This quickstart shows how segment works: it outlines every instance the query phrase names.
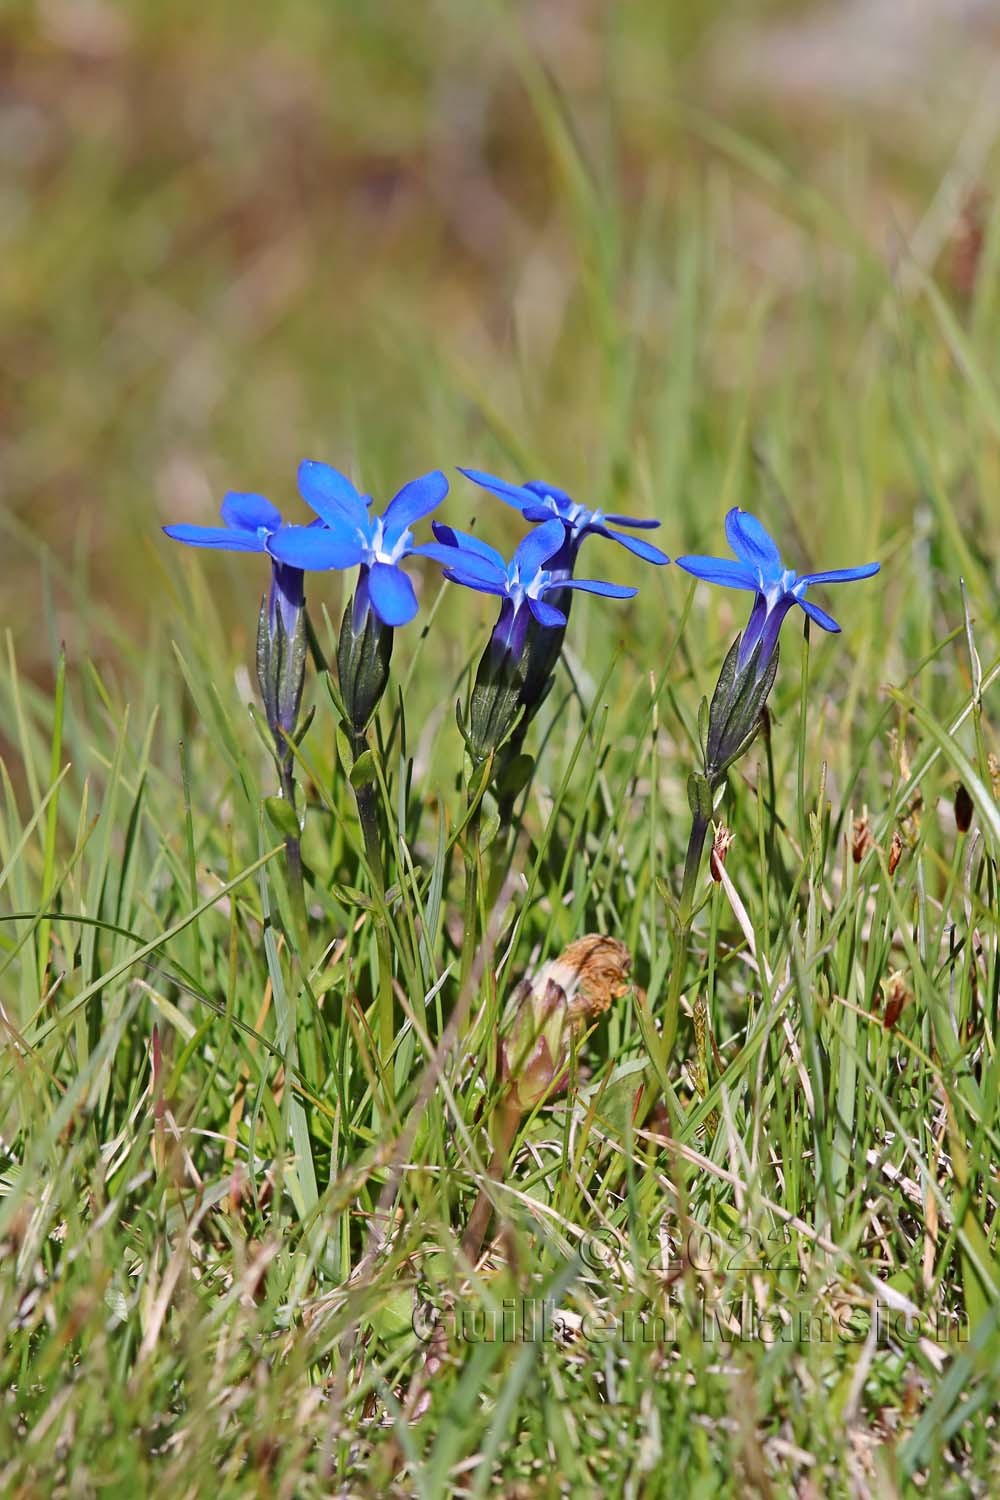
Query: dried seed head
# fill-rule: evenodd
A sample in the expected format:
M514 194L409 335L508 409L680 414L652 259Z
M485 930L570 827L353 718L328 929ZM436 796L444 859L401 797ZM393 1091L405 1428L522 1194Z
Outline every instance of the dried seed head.
M910 779L911 768L905 738L899 734L898 730L894 729L889 732L890 753L894 764L898 767L900 780L904 783Z
M734 836L732 832L724 823L720 823L717 827L710 855L710 872L713 880L717 883L721 883L721 872L726 860L728 851L734 840Z
M987 766L991 782L992 791L995 799L1000 801L1000 761L995 753L991 751L987 756Z
M916 843L919 837L924 805L923 793L918 789L902 815L901 820L902 831L908 841L911 845Z
M570 1014L576 1018L590 1019L607 1011L613 1001L628 992L631 957L625 944L616 939L597 934L589 934L569 944L549 970L548 977L562 988L569 1003Z
M903 848L903 843L899 830L897 829L893 832L888 859L888 872L890 876L894 875L902 856Z
M625 945L618 940L592 933L571 943L556 960L546 963L533 978L520 982L513 996L514 1014L501 1045L501 1074L511 1085L514 1100L523 1111L534 1107L552 1088L564 1088L573 1034L582 1029L586 1021L604 1013L628 989L631 958Z
M860 864L865 855L875 844L868 819L867 808L864 813L853 821L851 847L853 863Z
M980 185L974 184L966 193L953 226L945 263L946 273L954 291L965 299L971 298L975 291L982 260L990 214L990 204L987 194Z
M954 815L957 828L960 833L966 833L971 825L974 809L972 799L964 784L960 782L956 788L954 800Z
M889 978L885 987L886 1002L883 1017L883 1024L886 1030L892 1029L896 1024L904 1007L912 997L911 993L907 985L902 971L895 971Z

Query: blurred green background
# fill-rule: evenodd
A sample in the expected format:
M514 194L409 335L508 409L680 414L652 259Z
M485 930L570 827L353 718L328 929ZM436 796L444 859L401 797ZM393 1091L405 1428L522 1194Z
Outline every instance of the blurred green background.
M338 1280L360 1294L343 1316L376 1336L373 1382L403 1348L376 1321L405 1301L411 1262L449 1297L452 1230L472 1183L450 1093L435 1086L400 1191L416 1208L374 1282L355 1253L376 1217L385 1126L350 1003L375 992L377 941L359 903L349 787L334 760L333 710L322 677L310 674L306 858L315 875L318 992L295 1010L268 933L266 881L247 880L226 908L180 926L258 854L274 767L247 717L263 559L194 552L162 537L165 521L213 524L227 488L262 490L296 520L295 467L306 456L343 467L382 504L407 478L442 465L454 483L443 514L511 547L520 521L453 473L457 463L554 481L595 506L659 516L666 550L723 551L723 513L736 502L757 511L800 571L882 560L879 580L815 596L845 627L803 649L798 619L785 625L765 777L732 776L733 870L764 964L794 962L795 1006L758 1009L740 936L717 891L710 908L708 985L754 1171L725 1104L729 1167L691 1176L695 1217L720 1232L760 1213L759 1184L825 1234L835 1200L852 1252L818 1283L831 1306L862 1305L870 1255L907 1294L976 1315L984 1289L954 1248L957 1223L997 1241L994 1207L976 1224L974 1195L995 1196L992 1120L970 1107L972 1073L934 1055L937 998L990 1102L995 1011L992 769L994 702L969 717L977 648L988 673L998 660L1000 521L1000 6L988 0L819 0L815 3L556 0L238 4L233 0L5 0L0 17L0 608L20 672L0 661L0 854L11 911L61 913L8 928L3 1021L20 1129L6 1127L5 1230L38 1197L32 1235L6 1256L9 1345L3 1414L35 1494L48 1453L76 1494L165 1464L160 1493L236 1492L244 1460L290 1493L329 1493L328 1453L379 1495L395 1462L372 1384L340 1409L327 1366L350 1371L353 1335L331 1324L278 1344ZM726 1451L800 1466L800 1493L821 1493L899 1431L901 1462L927 1493L944 1492L946 1462L994 1462L993 1392L966 1351L939 1382L930 1365L862 1347L759 1343L738 1377L692 1324L680 1367L632 1345L625 1364L543 1348L538 1382L524 1363L447 1365L433 1375L440 1412L416 1438L431 1469L485 1495L508 1419L520 1424L506 1475L554 1476L572 1450L603 1479L644 1454L651 1495L682 1471L705 1494ZM559 681L531 735L540 766L519 825L502 985L585 930L625 933L653 1007L668 968L666 892L679 889L696 712L749 601L590 539L585 571L641 585L634 602L576 601ZM407 744L390 776L420 880L432 869L426 963L436 976L460 942L458 849L449 874L443 850L458 822L460 738L450 717L462 664L477 657L495 605L413 564L423 624L397 632L392 678L404 696ZM644 1169L625 1203L589 1118L557 1144L551 1202L584 1232L592 1211L654 1241L678 1190ZM223 1207L237 1127L249 1161L301 1157L300 1202ZM202 1233L208 1254L147 1347L147 1306L169 1307L176 1212ZM236 1028L269 1028L299 1040L304 1082L323 1105L308 1121L267 1052ZM199 1164L196 1215L152 1117L146 1090L175 1107ZM877 840L906 839L895 887L845 853L869 811ZM127 932L158 933L195 982L174 1004L172 970L138 970ZM251 1257L274 1236L282 1247L259 1308L238 1290ZM481 1139L476 1055L455 1049L455 1090ZM981 833L955 835L957 776L978 787ZM631 1066L639 1035L614 1015L597 1046ZM412 1027L395 1054L401 1101L422 1065ZM340 607L343 579L310 579L314 618ZM969 1166L941 1155L945 1122L974 1138ZM168 1083L146 1073L150 1037L167 1036ZM313 1202L335 1222L320 1274ZM877 1004L914 979L902 1021ZM52 674L66 641L65 715ZM677 1061L695 1058L686 1017ZM484 1454L475 1482L460 1450Z
M724 505L754 502L745 460L756 434L797 496L807 550L841 562L841 519L818 503L836 493L861 540L877 525L866 489L831 453L825 395L864 383L872 323L907 287L906 268L939 272L954 298L993 304L992 287L977 288L1000 124L1000 26L995 5L978 3L714 4L534 0L529 4L341 4L49 0L0 12L0 497L6 558L1 595L23 668L44 679L57 632L75 657L119 658L186 609L185 582L204 570L237 654L248 648L260 579L245 559L180 553L157 534L168 519L212 524L226 488L260 489L299 520L294 467L306 455L346 468L381 500L418 471L462 462L556 482L585 498L662 516L667 550L718 545ZM647 575L637 606L585 629L654 633L683 597L674 574ZM448 516L463 520L479 499L456 475ZM498 542L514 540L514 519L495 506L486 527ZM461 661L477 602L463 599ZM894 475L890 457L878 485L891 504ZM313 589L335 605L336 580Z

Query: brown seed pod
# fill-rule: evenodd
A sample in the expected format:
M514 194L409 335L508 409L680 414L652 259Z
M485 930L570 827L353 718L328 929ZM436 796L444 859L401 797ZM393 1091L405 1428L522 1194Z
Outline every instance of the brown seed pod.
M886 1000L883 1018L883 1024L886 1030L891 1030L896 1024L905 1006L912 997L902 971L895 971L890 977L886 986Z
M717 828L710 855L710 871L712 879L717 883L721 883L722 876L721 871L725 864L728 851L734 840L734 836L732 832L724 823L720 823Z
M860 864L866 853L875 845L867 815L867 810L862 816L854 819L853 823L851 845L852 859L855 864Z

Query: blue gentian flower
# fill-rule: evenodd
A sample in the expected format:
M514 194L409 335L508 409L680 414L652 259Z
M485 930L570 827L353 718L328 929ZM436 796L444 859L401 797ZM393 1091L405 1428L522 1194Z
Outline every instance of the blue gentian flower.
M563 490L539 481L516 485L476 469L460 468L461 473L478 485L490 491L520 511L526 520L533 523L545 523L555 518L563 522L568 546L567 568L570 572L578 549L585 536L592 534L610 538L644 560L659 565L670 562L667 554L643 539L631 536L612 528L623 526L641 530L658 528L661 523L656 519L640 519L589 508L575 501Z
M360 564L361 573L354 603L355 629L359 631L369 605L383 625L391 628L409 622L418 610L412 582L398 564L421 549L413 545L412 526L439 505L449 489L446 477L436 470L404 485L381 516L370 515L371 496L362 496L347 477L325 464L305 460L299 467L298 479L301 496L319 517L323 525L285 526L268 536L267 549L278 562L307 570L346 569Z
M634 597L637 589L600 580L560 577L546 566L561 550L565 540L565 522L550 518L531 531L519 544L509 564L497 550L477 537L435 522L432 530L439 541L414 549L444 565L445 578L483 593L500 596L505 602L493 639L512 647L518 620L524 626L528 611L542 627L555 628L567 625L565 612L545 600L546 593L574 589L619 599Z
M551 687L564 636L570 591L576 589L616 598L634 597L637 589L597 580L572 578L559 569L567 548L566 525L561 519L551 517L533 529L519 544L510 562L480 538L437 523L433 527L437 541L416 549L443 564L446 579L501 599L500 613L478 667L469 703L468 718L458 715L463 736L476 766L504 748L504 758L496 774L504 781L504 767L517 761L526 729ZM544 596L553 595L558 604Z
M231 492L225 496L221 508L225 527L206 527L182 524L169 525L162 528L168 536L189 545L232 551L266 552L266 543L269 536L284 525L280 513L264 496L253 493Z
M275 506L262 495L250 492L230 492L224 498L221 508L224 527L207 527L184 524L172 524L163 528L166 535L187 545L219 550L268 554L271 538L287 528ZM287 637L293 637L304 600L303 575L300 568L286 565L272 556L272 577L268 603L269 628L274 632L279 612Z
M295 805L294 756L292 747L303 693L307 644L304 603L304 576L301 569L271 556L271 589L261 608L258 623L256 659L258 684L273 738L282 791L294 812ZM223 528L176 524L162 528L169 537L191 546L268 555L270 542L287 529L278 510L261 494L230 491L221 505ZM301 882L301 869L298 837L291 835L285 838L290 867Z
M755 598L748 624L741 641L737 665L742 671L759 643L757 675L762 675L773 652L783 620L791 607L797 604L822 630L839 633L840 627L834 619L805 595L812 585L853 581L873 576L881 570L878 562L850 568L801 574L784 567L777 545L757 518L736 506L728 512L725 524L726 536L736 560L689 554L676 559L680 567L697 577L718 585L755 592Z

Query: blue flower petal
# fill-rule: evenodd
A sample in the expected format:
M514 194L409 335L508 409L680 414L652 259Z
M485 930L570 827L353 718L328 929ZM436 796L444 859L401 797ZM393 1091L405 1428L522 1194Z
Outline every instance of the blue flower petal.
M727 559L701 555L685 555L676 559L677 565L686 571L703 580L723 586L757 591L756 577L745 564Z
M519 544L512 559L511 570L516 566L523 581L534 577L543 563L553 556L564 544L566 533L565 526L561 520L553 518L530 532Z
M839 633L841 629L836 620L812 602L804 598L797 597L796 601L810 618L825 631L833 633Z
M434 510L444 499L448 491L448 480L441 471L435 470L404 485L389 504L383 516L383 532L387 545L391 547L402 534L424 516Z
M572 498L566 491L542 481L528 481L522 487L543 499L550 497L560 506L567 507L573 506L574 502Z
M809 585L853 581L873 576L879 572L881 565L876 562L851 568L832 570L799 575L797 582Z
M225 497L221 506L221 513L228 526L254 532L261 528L275 532L282 524L282 518L277 509L263 495L247 492L230 492Z
M543 505L533 504L525 506L523 513L525 519L534 524L543 524L554 518L558 518L553 507Z
M496 586L505 592L507 583L507 572L502 560L498 563L492 559L462 548L446 546L436 543L429 543L413 549L415 554L431 558L441 564L485 585Z
M762 633L768 614L767 602L763 594L757 592L751 609L749 620L741 638L738 661L741 668L748 662L755 648L761 639Z
M760 653L758 661L758 675L763 671L771 658L777 643L782 623L793 603L797 602L791 593L785 592L766 611L760 630ZM757 607L756 601L751 616L752 620ZM740 657L744 656L741 648Z
M570 578L562 581L554 580L546 589L570 588L577 589L611 598L623 599L635 597L639 590L634 587L619 585L599 580L581 579Z
M506 578L501 582L487 582L473 577L459 568L447 567L443 571L443 576L450 581L482 593L504 597L508 597L508 587Z
M759 569L766 582L777 579L783 571L780 553L775 543L763 526L751 513L734 506L727 514L725 528L727 539L736 557L752 568Z
M300 494L307 504L332 527L344 521L367 532L369 524L367 507L371 504L370 498L362 497L348 478L327 464L306 460L299 464L298 481Z
M659 519L651 518L635 518L618 514L605 514L604 520L615 525L623 525L638 529L655 529L660 527L662 523Z
M371 564L368 583L372 607L385 625L392 627L408 623L417 613L418 605L412 582L398 566L381 562Z
M539 624L547 628L552 628L566 625L567 619L563 612L539 599L529 596L527 602L532 614Z
M336 528L309 526L286 526L268 538L267 551L278 561L305 570L343 569L353 567L361 561L364 550L362 541L341 518Z
M668 555L660 549L642 539L625 534L603 526L596 529L597 533L615 540L631 552L644 560L657 565L665 565L669 563L670 559Z
M526 505L534 503L534 494L525 487L515 485L482 471L459 467L460 472L479 486L489 490L507 503L522 511Z
M465 551L474 553L490 561L502 572L506 575L506 562L501 553L478 536L460 530L439 522L433 522L432 531L439 542L448 547L458 547Z
M184 524L174 524L163 527L165 534L172 538L188 545L223 550L260 553L265 551L265 544L255 531L246 531L237 528L223 527L210 528Z

